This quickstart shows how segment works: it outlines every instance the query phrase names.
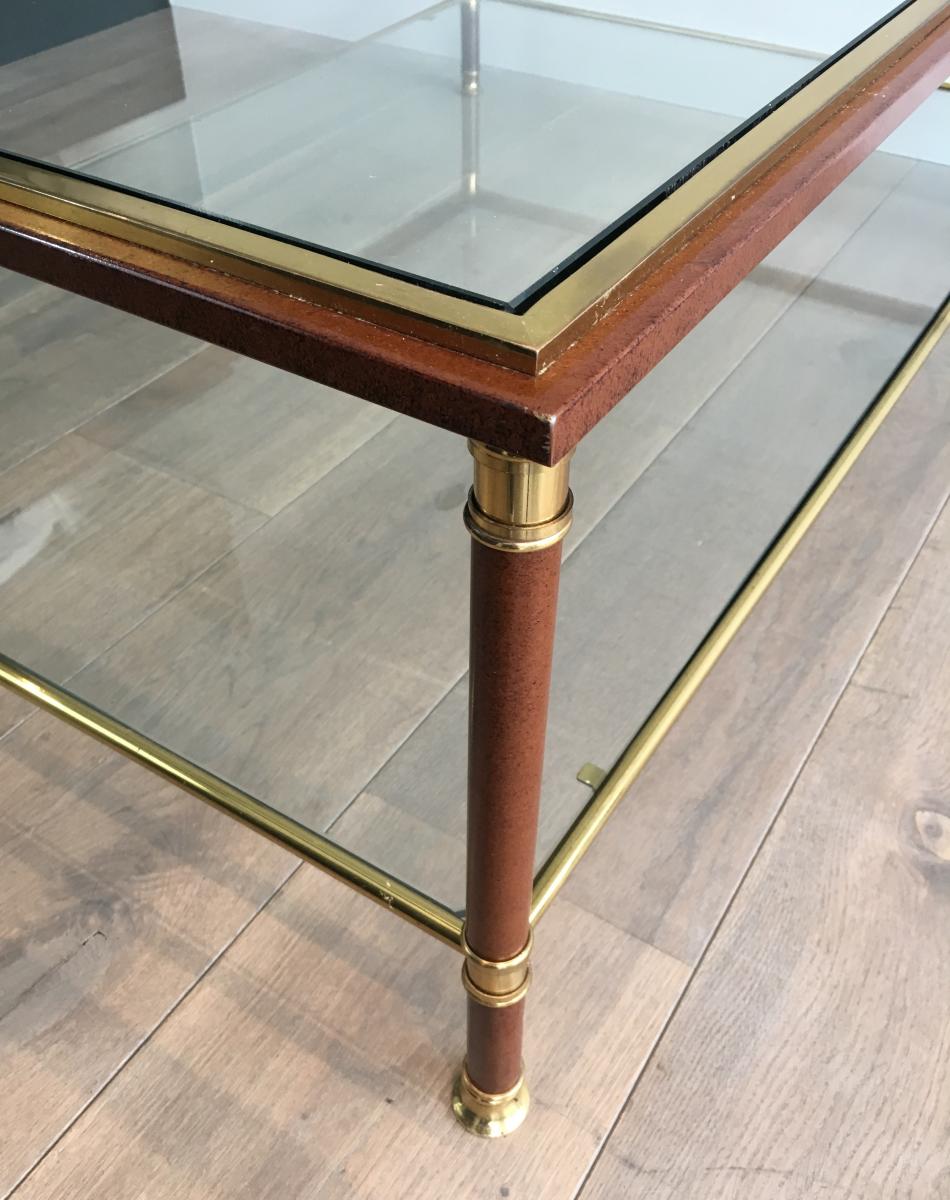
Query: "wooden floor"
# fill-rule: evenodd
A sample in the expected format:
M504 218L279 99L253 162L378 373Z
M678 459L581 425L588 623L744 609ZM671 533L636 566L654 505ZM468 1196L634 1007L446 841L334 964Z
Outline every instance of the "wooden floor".
M507 1143L479 1143L453 1124L446 1096L462 1047L462 1001L456 956L277 849L48 717L0 693L0 1200L149 1200L428 1197L941 1200L950 1196L950 933L950 340L938 348L542 923L529 1014L530 1123ZM447 435L25 280L0 277L0 647L448 901L461 901L467 547L459 516L470 468L461 443ZM574 472L578 516L565 567L542 828L545 849L587 796L573 775L584 760L611 762L948 289L950 170L881 154L868 161L584 442ZM229 87L257 86L252 29Z

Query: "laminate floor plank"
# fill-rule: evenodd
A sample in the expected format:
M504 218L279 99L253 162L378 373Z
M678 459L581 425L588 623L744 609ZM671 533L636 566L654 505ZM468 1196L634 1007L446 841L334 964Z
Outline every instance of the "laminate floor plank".
M263 522L264 517L71 435L0 476L0 644L4 653L61 684L123 636Z
M377 1195L534 1196L561 1194L565 1180L579 1177L608 1128L614 1110L659 1032L661 1017L684 982L685 967L567 904L560 908L539 948L537 972L559 984L533 1001L529 1058L533 1063L533 1137L486 1146L457 1127L446 1102L463 1041L463 1003L455 955L316 873L306 869L296 875L44 1160L16 1195L18 1200L58 1196L127 1196L147 1181L149 1199L227 1195L348 1197ZM596 971L602 985L595 991L576 985ZM618 1039L610 1044L598 1034L609 1023Z
M464 673L467 653L468 545L460 519L472 466L463 444L451 435L399 417L367 441L163 610L90 666L73 683L80 694L180 752L319 828L339 813ZM687 396L681 403L661 404L659 398L618 411L610 426L594 433L577 478L590 481L589 499L572 535L576 546L672 436L696 401ZM619 461L614 454L618 436L631 448ZM219 412L226 413L227 393L214 397Z
M834 499L836 520L818 522L743 628L741 646L730 648L680 723L681 732L659 750L613 818L610 828L566 887L571 899L690 963L698 961L737 884L798 773L813 740L831 712L934 518L946 501L950 474L950 423L945 397L950 371L950 342L942 341ZM605 873L615 853L611 844L623 845L626 866L623 875Z
M209 346L181 366L171 370L101 416L83 425L82 436L267 514L273 516L396 418L390 411Z
M0 1197L7 1195L122 1066L297 864L289 855L43 713L0 741L3 802L0 824L0 1076Z
M536 1100L530 1134L490 1147L454 1129L445 1100L462 1039L457 957L313 871L300 870L148 1039L38 1165L16 1194L17 1200L91 1195L122 1198L147 1190L150 1200L199 1196L384 1196L573 1197L686 985L690 967L562 896L538 933L538 968L529 1011L528 1069ZM820 557L804 548L766 600L789 656L836 656L837 638L818 646L802 635L823 603L843 609L857 604L857 590L892 595L946 495L946 349L941 346L808 537L827 548ZM155 877L134 851L127 858L120 841L145 822L149 841L188 848L192 815L155 809L132 764L115 768L132 775L106 788L96 773L110 754L40 716L48 728L14 810L3 814L5 844L19 846L24 835L59 856L75 841L105 895L111 878L150 890ZM827 713L818 706L813 725L795 719L783 725L776 705L767 738L752 718L761 704L762 637L752 619L659 754L691 771L661 781L668 824L680 821L672 804L706 789L721 792L704 759L729 741L736 756L765 741L760 767L782 748L778 737L799 738L802 759ZM409 842L447 869L452 838L375 795L347 811L340 824L367 822L367 840ZM95 818L82 809L75 833L57 819L77 806L71 794L58 804L61 738L75 739L101 762L77 790ZM628 804L595 850L597 884L629 884L631 856L656 824L616 836ZM909 815L931 861L943 843L938 775L931 777ZM749 820L750 790L711 798L723 813L714 840ZM76 1041L91 1056L111 1034L109 1005ZM707 1144L702 1110L696 1118L663 1125L664 1136ZM772 925L751 922L756 938L795 908L794 873L781 873L783 903ZM824 908L857 920L848 902L870 884L860 875ZM24 726L0 743L0 754L22 741L21 760L38 734ZM213 853L202 864L218 889L210 910L227 904ZM735 993L721 1003L728 1034L737 1036ZM760 1093L749 1127L761 1129L770 1106ZM186 797L175 797L217 826L225 821ZM928 606L928 629L942 620L946 597ZM679 867L658 844L655 874ZM864 687L901 691L879 674L868 674ZM906 881L916 876L892 853L891 874ZM11 1129L34 1119L28 1103L16 1108ZM175 891L156 888L173 913ZM71 1064L66 1054L60 1071L72 1087ZM46 862L36 874L45 882L56 875ZM798 1099L792 1110L799 1121L810 1106ZM17 1031L21 1041L34 1026L25 1017ZM805 901L817 912L828 890ZM101 927L82 924L80 943ZM890 1107L871 1089L879 1114ZM47 1071L63 1056L40 1057ZM4 956L4 964L18 964L23 952ZM714 1195L703 1176L697 1194ZM22 992L26 967L14 965ZM650 1070L662 1081L662 1056ZM857 558L841 552L862 543ZM945 671L944 655L930 672Z
M943 248L950 243L950 205L948 201L947 167L934 162L918 162L883 205L870 216L864 233L876 247L876 254L869 256L858 241L853 242L837 256L825 274L828 283L846 282L848 286L893 298L894 302L927 303L935 307L943 301L949 290ZM921 255L921 244L931 247L932 254ZM908 271L908 262L916 264L914 270Z
M3 271L0 275L0 296L11 300L0 309L0 420L4 434L0 442L0 473L36 452L197 353L202 344L191 338L46 285L24 282L22 278Z
M950 628L945 617L950 597L950 512L944 511L825 729L582 1194L585 1200L622 1196L634 1200L703 1195L711 1200L840 1197L868 1200L936 1200L950 1194L946 1136L950 1117L950 1042L943 998L950 994L950 965L945 934L950 925Z
M105 155L232 103L245 95L292 78L338 50L338 41L278 26L231 18L178 5L145 15L3 66L0 99L4 112L5 150L71 166L86 164Z

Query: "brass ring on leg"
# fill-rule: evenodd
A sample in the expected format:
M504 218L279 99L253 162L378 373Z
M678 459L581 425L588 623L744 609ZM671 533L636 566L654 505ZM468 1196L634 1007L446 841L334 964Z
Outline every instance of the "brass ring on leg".
M471 992L472 988L491 997L503 997L525 986L529 971L529 962L533 947L533 934L529 931L528 939L520 952L507 960L489 960L477 955L468 944L464 924L459 944L465 961L466 989Z
M501 993L486 991L478 986L472 979L467 961L462 968L462 980L464 988L470 997L484 1007L497 1008L509 1007L523 1000L529 988L531 977L530 965L526 966L524 976L520 984L509 992Z
M464 511L465 525L472 537L492 549L513 553L536 552L547 548L564 539L572 523L573 496L569 491L564 507L557 515L549 520L532 525L517 525L497 520L481 510L473 488Z

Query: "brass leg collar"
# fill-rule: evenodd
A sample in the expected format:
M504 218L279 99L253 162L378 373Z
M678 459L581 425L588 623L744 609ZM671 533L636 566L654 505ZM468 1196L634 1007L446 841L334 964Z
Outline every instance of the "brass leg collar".
M571 524L573 500L568 486L569 454L552 468L496 450L476 442L470 442L469 447L474 460L474 483L465 512L466 525L473 538L493 549L516 553L542 550L559 542L566 534Z
M529 932L528 940L520 952L510 959L498 961L485 959L475 954L467 942L463 925L461 948L465 958L462 970L462 981L467 992L475 1001L487 1007L501 1008L516 1004L523 999L529 987L531 975L530 960L533 944L533 935Z
M564 509L553 519L533 525L516 525L498 521L483 512L476 500L473 488L464 512L465 525L472 537L493 549L514 553L539 551L554 545L565 537L572 523L573 497L569 491Z
M505 1136L515 1131L523 1122L528 1112L530 1100L528 1091L522 1076L513 1088L503 1093L485 1093L475 1086L468 1074L467 1068L464 1064L461 1073L454 1083L452 1103L453 1111L462 1125L472 1133L483 1137L496 1138Z
M486 1007L499 1008L507 1007L518 1003L525 998L530 984L531 975L530 966L526 966L524 976L520 984L511 991L500 994L486 991L479 987L472 979L468 963L464 963L462 970L462 980L464 988L470 997L478 1003Z

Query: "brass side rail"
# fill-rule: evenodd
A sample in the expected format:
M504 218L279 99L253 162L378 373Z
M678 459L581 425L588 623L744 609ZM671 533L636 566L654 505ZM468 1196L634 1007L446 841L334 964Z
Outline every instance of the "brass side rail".
M595 791L593 796L535 877L531 920L534 925L546 910L695 693L848 473L950 325L950 297L946 299L871 407L738 594Z
M93 737L280 845L455 948L461 951L462 919L456 913L294 820L192 763L0 653L0 684Z

